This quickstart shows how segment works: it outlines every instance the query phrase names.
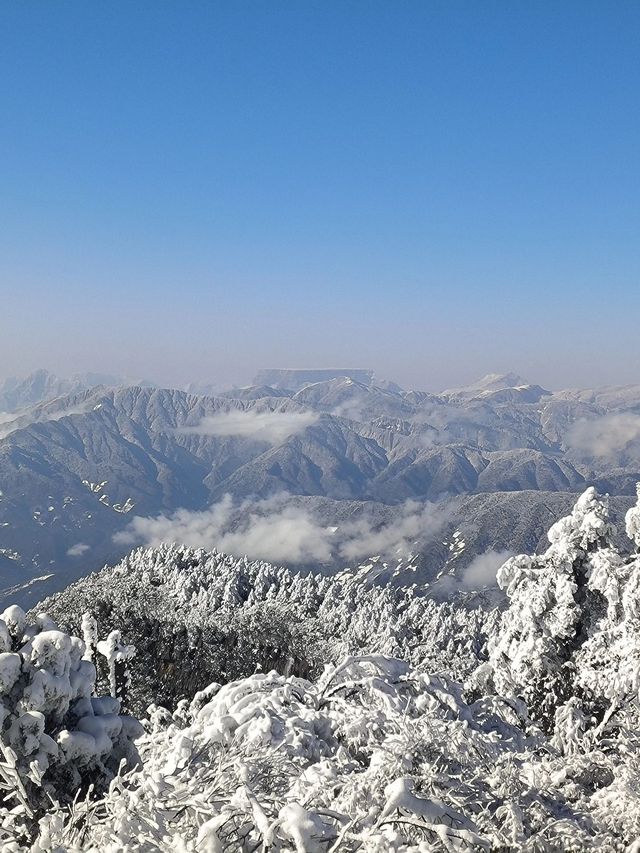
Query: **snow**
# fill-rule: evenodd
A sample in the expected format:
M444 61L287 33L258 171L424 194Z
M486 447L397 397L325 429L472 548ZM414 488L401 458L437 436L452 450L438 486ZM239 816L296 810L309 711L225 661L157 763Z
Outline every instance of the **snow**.
M19 654L8 652L2 652L0 655L0 695L9 693L21 675L22 663L22 659Z
M638 500L635 506L629 509L625 517L625 523L627 535L634 543L638 551L640 551L640 483L637 488Z
M170 853L254 853L438 853L442 851L632 851L640 837L640 555L620 552L613 547L606 499L590 488L550 531L546 553L509 558L497 574L509 602L503 612L487 619L488 653L479 645L467 677L457 681L451 673L461 635L472 634L475 615L442 609L444 630L436 642L452 645L450 661L415 647L436 643L433 604L359 583L352 574L336 580L294 576L267 564L171 546L136 552L108 578L134 596L133 578L140 578L186 619L195 612L226 613L247 610L245 625L250 632L258 600L267 600L305 625L311 611L334 632L371 649L328 659L322 672L305 678L273 670L213 683L170 709L151 705L142 724L121 712L118 696L95 696L95 656L108 671L112 694L119 691L114 666L129 665L136 680L133 640L116 627L101 641L94 615L78 616L85 641L61 630L43 613L30 623L19 608L7 608L0 624L0 697L5 718L0 769L11 793L0 823L0 842L7 851L54 853ZM386 563L373 559L362 568L364 579ZM636 546L634 516L626 529ZM118 770L119 757L129 757L129 764ZM95 779L103 780L99 791L89 789ZM136 759L128 750L136 737Z

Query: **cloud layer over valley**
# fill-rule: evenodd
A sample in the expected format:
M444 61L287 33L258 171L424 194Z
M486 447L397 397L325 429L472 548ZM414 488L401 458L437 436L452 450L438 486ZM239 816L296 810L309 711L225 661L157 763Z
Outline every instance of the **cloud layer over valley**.
M565 442L569 448L588 458L606 459L611 457L640 459L640 414L628 411L609 413L594 419L582 419L578 421L570 428L565 437Z
M329 525L312 510L293 502L289 494L281 493L266 499L237 503L228 495L205 511L192 512L184 509L154 517L135 517L123 532L116 534L115 541L119 544L157 545L163 542L179 542L198 547L216 548L221 551L277 562L304 564L313 562L345 564L371 556L404 557L415 552L416 543L423 537L437 533L447 522L449 514L441 505L408 501L398 508L398 517L391 522L376 524L373 519L361 518L338 525Z
M224 411L203 418L197 425L181 427L176 431L181 434L193 434L207 436L231 437L235 436L275 444L282 442L288 437L299 433L318 421L319 415L313 412L256 411L252 409Z

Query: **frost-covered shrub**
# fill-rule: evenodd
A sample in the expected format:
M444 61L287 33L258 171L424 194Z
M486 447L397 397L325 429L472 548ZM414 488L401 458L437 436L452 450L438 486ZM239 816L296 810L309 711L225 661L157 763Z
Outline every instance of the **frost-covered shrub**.
M80 638L60 631L49 617L41 613L31 625L20 607L10 606L0 616L0 739L4 761L4 771L10 778L0 795L1 807L10 811L15 828L55 801L68 801L77 793L92 787L96 790L104 789L117 771L122 759L135 762L137 756L132 740L141 733L140 725L133 718L120 714L120 701L111 696L95 696L96 668L85 656L85 644Z
M113 781L107 795L99 802L79 803L68 812L56 811L42 821L34 851L109 853L207 853L268 851L272 853L451 853L455 851L598 851L606 853L622 850L635 838L639 825L635 800L640 782L638 763L599 750L564 753L540 733L526 734L521 717L510 703L494 696L468 703L460 683L417 671L404 662L378 655L348 658L313 681L264 672L224 685L214 684L172 713L155 708L140 743L143 767Z

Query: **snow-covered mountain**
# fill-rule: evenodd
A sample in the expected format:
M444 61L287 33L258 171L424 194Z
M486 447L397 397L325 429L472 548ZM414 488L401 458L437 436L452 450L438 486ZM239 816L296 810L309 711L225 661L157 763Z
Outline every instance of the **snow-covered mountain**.
M512 402L535 403L545 396L549 396L550 392L538 385L531 385L519 375L512 373L504 374L488 374L476 382L460 388L449 389L442 392L442 396L463 399L490 399L494 402Z
M576 493L591 483L615 496L611 507L621 515L630 504L640 472L640 387L547 393L513 375L484 378L470 390L435 394L382 387L346 376L312 383L297 391L275 390L263 385L209 397L173 390L139 387L91 388L60 396L5 416L0 430L0 583L20 596L58 588L75 577L121 556L129 546L182 537L190 544L215 545L214 536L251 555L332 572L371 555L364 550L365 534L375 532L382 556L393 557L398 549L416 555L422 582L435 583L445 595L442 579L452 574L458 579L483 552L536 548L552 516L567 510ZM44 576L46 580L20 591L22 586Z
M366 369L351 369L347 368L331 369L322 368L318 369L265 369L258 371L252 383L257 386L261 385L291 392L295 392L311 384L330 381L334 379L348 378L366 385L371 384L373 377L373 371Z
M503 374L495 373L488 374L472 383L458 388L444 390L442 393L445 396L472 394L491 393L495 391L521 387L528 385L527 381L517 374L512 372Z

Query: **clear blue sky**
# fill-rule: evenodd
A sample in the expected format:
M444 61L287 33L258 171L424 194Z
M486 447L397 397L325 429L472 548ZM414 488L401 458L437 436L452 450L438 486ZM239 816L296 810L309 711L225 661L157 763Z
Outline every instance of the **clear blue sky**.
M552 387L638 381L640 306L640 5L636 2L422 2L362 0L223 2L184 0L86 2L5 0L0 7L0 305L0 373L22 372L40 365L62 372L87 369L125 372L175 382L206 378L243 381L259 366L367 366L414 387L439 388L491 371L513 369Z

